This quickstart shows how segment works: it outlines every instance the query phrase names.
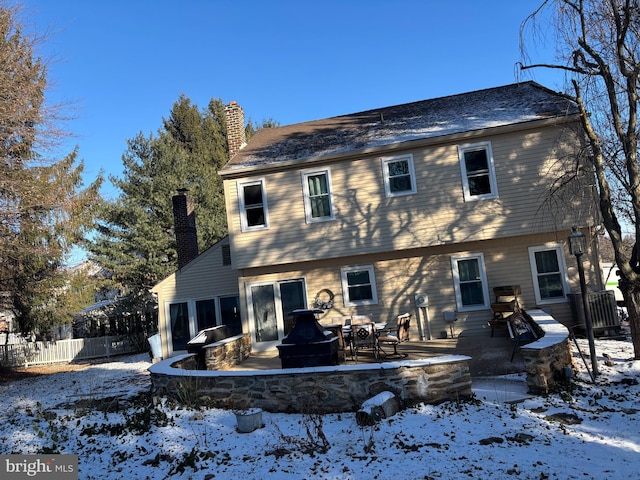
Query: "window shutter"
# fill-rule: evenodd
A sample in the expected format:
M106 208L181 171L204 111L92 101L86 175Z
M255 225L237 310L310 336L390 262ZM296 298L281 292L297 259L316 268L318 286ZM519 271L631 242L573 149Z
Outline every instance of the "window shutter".
M231 264L231 260L230 245L226 244L228 245L222 245L221 249L222 255L222 265L225 266L230 266Z

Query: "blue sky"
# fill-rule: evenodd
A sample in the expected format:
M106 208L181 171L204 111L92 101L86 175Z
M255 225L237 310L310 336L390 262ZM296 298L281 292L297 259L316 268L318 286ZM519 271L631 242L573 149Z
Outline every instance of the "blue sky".
M260 1L240 0L22 0L28 26L40 32L50 32L40 54L50 60L48 99L74 103L76 118L64 126L75 136L65 147L67 152L77 145L85 166L87 182L93 179L101 169L112 175L121 175L126 141L139 133L155 133L181 93L203 108L211 98L219 98L224 102L237 101L251 120L275 119L283 125L486 88L532 79L557 90L559 86L550 73L541 71L517 78L515 65L519 58L519 28L522 21L540 4L539 0L396 0ZM102 191L110 199L119 193L108 183Z

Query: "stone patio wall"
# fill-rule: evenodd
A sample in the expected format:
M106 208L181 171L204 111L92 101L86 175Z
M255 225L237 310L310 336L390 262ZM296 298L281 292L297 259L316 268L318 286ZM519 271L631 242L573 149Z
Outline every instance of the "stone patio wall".
M523 358L527 377L526 379L529 392L536 394L547 394L554 385L566 379L566 368L572 368L572 356L568 330L547 313L541 310L528 310L527 313L537 325L545 332L543 337L520 348L520 352Z
M192 354L165 360L149 367L154 394L167 396L183 402L189 401L211 407L242 410L256 408L271 412L306 413L332 413L357 411L364 401L384 391L389 391L395 394L404 406L420 403L436 404L448 400L457 400L470 397L472 393L469 369L469 356L446 356L420 360L409 360L379 364L348 365L292 369L237 371L186 370L181 366L193 367Z
M404 406L420 403L436 404L445 401L466 398L472 395L469 367L470 357L451 355L426 359L367 364L272 370L228 370L250 356L251 347L249 335L238 335L205 347L205 362L208 370L196 370L196 355L190 354L168 359L150 366L153 392L158 395L165 395L181 401L203 404L211 407L243 410L251 408L260 408L266 411L300 413L331 413L356 411L364 401L384 391L393 392ZM548 393L552 386L565 379L567 367L572 367L571 346L566 328L542 310L529 310L528 314L544 332L544 337L519 348L525 364L528 388L531 393Z
M250 356L251 350L251 339L248 333L228 338L211 344L204 347L205 363L207 370L227 370L240 364Z

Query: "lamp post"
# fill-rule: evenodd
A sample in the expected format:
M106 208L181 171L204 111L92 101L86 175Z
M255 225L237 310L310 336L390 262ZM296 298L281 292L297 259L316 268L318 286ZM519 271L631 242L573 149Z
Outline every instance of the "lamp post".
M591 359L592 363L593 377L598 375L598 369L590 310L588 302L582 257L586 250L586 238L584 234L578 230L577 226L573 226L572 231L568 238L569 251L576 257L579 275L582 300L586 327L586 332L588 340Z

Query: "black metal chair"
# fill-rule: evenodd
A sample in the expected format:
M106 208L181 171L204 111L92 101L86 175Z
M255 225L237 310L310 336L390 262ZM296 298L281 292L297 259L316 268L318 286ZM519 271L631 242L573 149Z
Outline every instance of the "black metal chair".
M385 334L380 334L377 338L379 355L385 358L395 357L396 358L405 358L409 355L399 353L397 348L400 343L409 340L409 333L411 314L404 314L397 317L397 323L396 336L388 332ZM389 346L393 347L393 353L387 353L384 349L385 346Z
M379 349L378 340L374 323L368 323L354 324L352 323L351 327L350 342L352 357L357 364L358 358L358 353L363 350L372 352L375 359L378 360L379 356Z

